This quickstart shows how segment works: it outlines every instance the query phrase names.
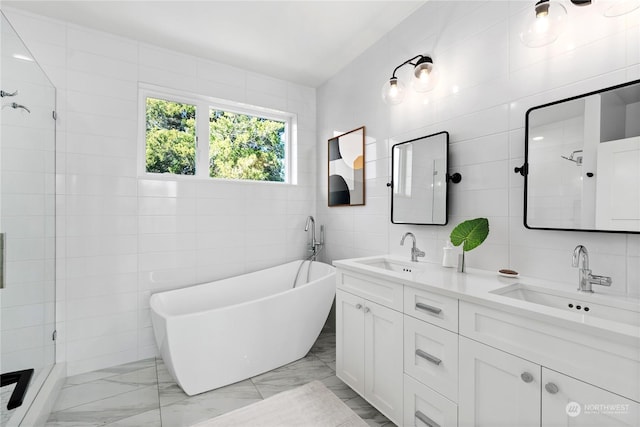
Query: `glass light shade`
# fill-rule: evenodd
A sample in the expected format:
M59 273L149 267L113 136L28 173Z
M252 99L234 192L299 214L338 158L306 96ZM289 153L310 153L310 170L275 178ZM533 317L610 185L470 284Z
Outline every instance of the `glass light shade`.
M617 17L631 12L639 8L640 8L640 0L609 0L607 1L603 1L603 15L606 17Z
M434 88L437 83L438 79L438 72L432 65L428 71L423 69L413 77L411 83L414 90L418 92L426 92L430 91Z
M563 5L555 1L541 0L535 6L534 10L529 12L530 13L527 17L524 28L520 34L521 41L528 47L540 47L554 42L564 30L567 18L567 12Z
M390 80L386 81L382 88L382 97L383 101L387 104L394 105L400 104L404 99L406 93L404 84L394 77L393 76Z

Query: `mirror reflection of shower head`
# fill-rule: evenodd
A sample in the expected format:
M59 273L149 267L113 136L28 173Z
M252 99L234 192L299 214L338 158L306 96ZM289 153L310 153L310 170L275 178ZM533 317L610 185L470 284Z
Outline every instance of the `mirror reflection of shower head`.
M576 156L577 153L581 153L584 151L582 150L574 150L570 155L569 157L568 157L561 155L562 158L573 162L578 166L582 166L582 164L583 156L579 155L580 156Z

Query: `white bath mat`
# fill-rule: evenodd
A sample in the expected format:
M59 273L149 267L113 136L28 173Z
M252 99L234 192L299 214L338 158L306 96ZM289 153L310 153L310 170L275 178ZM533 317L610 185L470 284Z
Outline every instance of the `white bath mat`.
M367 427L366 423L345 404L319 381L314 381L303 386L277 394L264 400L222 415L207 421L199 423L191 427L234 427L238 426L287 427Z

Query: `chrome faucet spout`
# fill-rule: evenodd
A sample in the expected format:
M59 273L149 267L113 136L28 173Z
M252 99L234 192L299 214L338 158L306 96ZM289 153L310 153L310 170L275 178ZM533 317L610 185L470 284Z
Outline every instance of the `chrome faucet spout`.
M405 238L408 236L412 238L411 259L412 262L416 262L418 261L417 257L424 257L426 253L417 248L416 243L416 238L414 234L410 232L407 232L402 236L400 244L404 245Z
M579 268L580 260L582 260L582 268L589 270L589 263L588 252L586 247L582 245L578 245L574 250L572 260L572 266L575 268Z
M309 230L309 227L312 223L315 229L315 221L314 217L310 215L310 216L307 217L305 228L305 232Z
M592 285L611 286L612 282L611 277L606 276L594 275L589 268L589 257L587 249L582 245L578 245L574 250L572 258L572 265L574 268L578 268L579 274L579 282L578 291L586 293L593 293Z
M311 227L311 239L310 246L312 254L311 256L314 261L319 251L323 244L323 226L321 226L321 241L316 240L315 220L313 216L309 215L307 218L304 231L307 232Z
M314 217L310 215L310 216L307 217L305 228L305 232L309 230L310 226L311 226L312 233L311 242L311 246L315 248L316 241L315 228L315 221Z
M401 240L400 245L404 245L405 238L408 236L412 238L414 248L416 244L416 239L414 234L410 232L406 232L402 237Z

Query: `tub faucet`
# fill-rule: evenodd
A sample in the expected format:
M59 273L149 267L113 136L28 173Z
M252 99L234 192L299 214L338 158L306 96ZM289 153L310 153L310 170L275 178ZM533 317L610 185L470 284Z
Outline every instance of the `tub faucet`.
M592 285L611 286L612 282L612 278L607 276L593 275L589 267L589 261L588 252L585 246L579 244L574 250L572 260L572 266L579 269L579 284L578 291L586 293L593 293ZM582 262L582 267L579 266Z
M405 238L408 236L412 238L411 259L412 262L416 262L418 261L418 257L425 257L425 252L420 250L416 246L416 239L414 234L410 232L406 232L402 237L400 244L404 245Z
M310 226L311 228L311 238L310 249L312 253L311 258L315 260L320 248L323 244L323 226L321 226L321 241L316 240L315 221L314 217L310 215L307 218L305 228L305 232L309 231Z

